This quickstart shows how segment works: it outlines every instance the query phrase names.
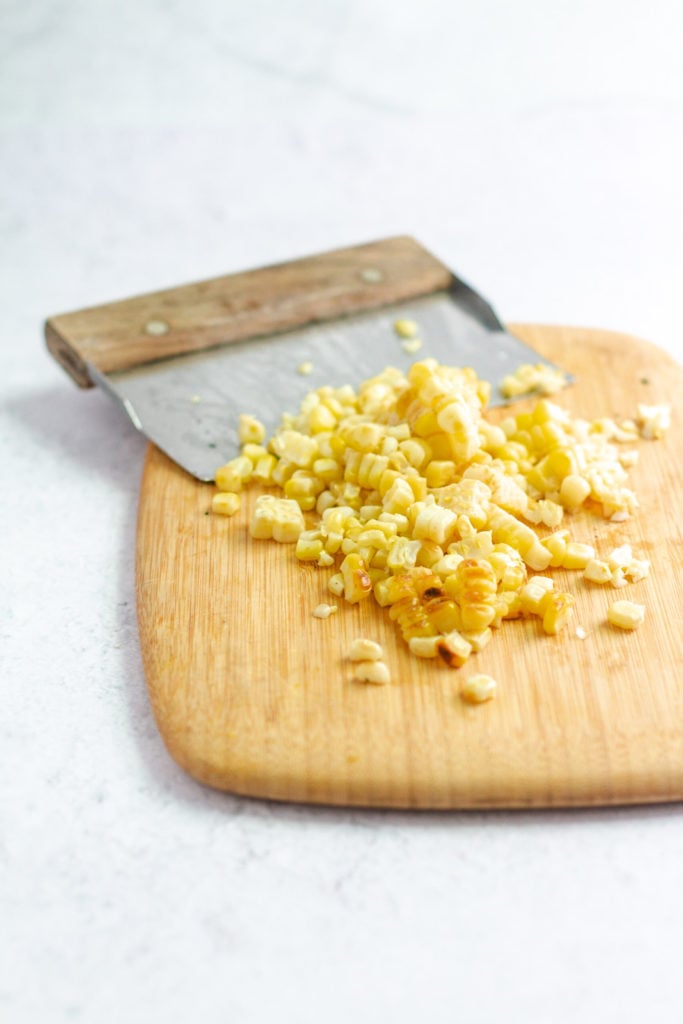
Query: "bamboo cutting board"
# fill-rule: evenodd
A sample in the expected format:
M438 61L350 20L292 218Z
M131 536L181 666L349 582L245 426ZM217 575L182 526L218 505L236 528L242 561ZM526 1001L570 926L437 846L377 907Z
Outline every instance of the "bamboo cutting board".
M637 402L672 404L673 426L663 440L639 443L640 459L630 476L642 508L632 521L616 525L582 513L568 521L574 538L594 543L602 553L625 541L652 563L650 578L621 590L580 583L579 574L557 572L557 581L577 596L573 623L556 637L543 636L537 620L506 622L487 647L458 670L412 658L385 613L370 601L345 606L326 621L312 617L313 607L331 599L326 586L329 571L296 562L292 547L250 539L246 526L256 492L246 492L241 512L231 520L208 514L213 488L191 478L150 445L140 495L137 553L137 592L141 643L149 694L159 728L172 757L198 780L211 786L251 796L320 803L413 808L534 807L667 801L683 799L683 511L682 428L676 406L683 389L683 370L662 351L629 336L595 330L520 325L511 329L544 355L576 374L578 382L561 395L561 403L580 416L633 416ZM387 687L355 683L345 653L355 636L367 636L382 643L393 680ZM631 634L605 624L607 604L624 596L647 606L645 624ZM495 700L469 707L458 696L463 673L488 672L499 681ZM578 624L587 632L583 640L575 635Z

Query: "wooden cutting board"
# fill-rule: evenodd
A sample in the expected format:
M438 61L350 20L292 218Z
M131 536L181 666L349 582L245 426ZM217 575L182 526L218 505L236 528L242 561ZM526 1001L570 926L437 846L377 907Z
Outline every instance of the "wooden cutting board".
M159 728L172 757L200 782L237 793L274 799L348 805L418 808L537 807L666 801L683 799L683 511L682 426L677 404L683 391L683 369L662 351L632 337L604 331L537 326L512 326L512 331L578 377L560 399L576 416L633 416L637 402L672 404L674 424L663 440L639 443L640 459L630 476L642 507L632 521L616 525L583 513L570 519L571 534L606 551L627 541L653 564L650 577L623 590L582 584L577 573L557 573L558 583L576 594L574 622L555 638L543 635L536 620L505 623L488 646L459 670L411 657L385 613L370 601L341 608L326 621L312 617L312 608L329 599L326 570L296 562L292 547L249 539L247 524L256 492L247 492L240 515L230 519L207 514L214 488L197 483L151 445L147 454L140 497L137 554L137 587L140 636L149 694ZM377 686L355 683L345 653L355 636L367 636L382 643L392 675L391 685ZM646 620L636 632L626 634L605 623L608 603L624 596L647 605ZM458 697L462 673L487 672L499 681L495 700L470 707ZM583 640L575 635L578 624L587 632Z

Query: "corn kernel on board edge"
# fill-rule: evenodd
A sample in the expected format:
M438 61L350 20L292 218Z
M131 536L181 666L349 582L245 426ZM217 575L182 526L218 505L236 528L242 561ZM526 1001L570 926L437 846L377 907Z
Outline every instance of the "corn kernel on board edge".
M647 606L646 622L633 633L606 624L608 604L623 593L597 586L578 590L575 623L586 629L584 639L569 630L555 637L541 635L535 622L509 623L466 667L498 680L496 699L475 708L459 699L459 671L413 657L382 610L366 601L320 621L311 612L330 599L326 571L297 563L290 548L251 540L246 526L257 491L244 493L241 512L230 518L206 515L213 490L190 479L150 445L140 495L137 566L140 637L148 687L158 726L172 756L197 779L211 786L257 797L345 805L428 808L575 806L677 800L683 798L683 657L678 640L683 619L683 547L677 513L683 500L683 478L672 454L682 444L675 403L683 382L683 370L661 351L637 339L602 331L518 326L511 328L538 351L576 374L578 383L559 399L574 415L627 417L639 402L669 402L675 410L672 428L662 442L642 442L641 460L630 476L642 507L630 522L611 524L580 512L570 523L573 536L607 550L627 541L653 561L650 576L629 588L628 597ZM393 682L372 688L353 681L353 667L345 656L353 637L369 636L382 644Z

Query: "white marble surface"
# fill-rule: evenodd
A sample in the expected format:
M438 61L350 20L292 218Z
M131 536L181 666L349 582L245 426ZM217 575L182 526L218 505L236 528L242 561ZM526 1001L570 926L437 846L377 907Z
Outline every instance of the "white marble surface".
M134 620L133 557L136 496L144 444L100 392L79 393L44 353L40 324L49 313L398 232L412 232L482 290L506 319L589 324L638 333L683 358L680 304L683 269L683 9L677 0L484 0L479 1L313 0L166 0L5 0L0 6L0 423L2 590L0 669L0 1018L4 1024L55 1022L413 1022L629 1022L682 1020L683 818L681 806L558 813L407 814L275 806L200 789L171 762L158 737L146 698Z

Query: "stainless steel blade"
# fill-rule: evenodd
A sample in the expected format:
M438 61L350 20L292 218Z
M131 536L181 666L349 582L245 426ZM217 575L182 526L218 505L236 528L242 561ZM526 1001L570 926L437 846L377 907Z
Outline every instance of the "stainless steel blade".
M271 336L226 345L192 354L162 360L129 370L104 375L89 365L90 375L120 402L134 426L192 475L203 481L212 481L216 468L238 452L237 419L240 412L255 414L272 432L284 411L295 413L306 392L323 385L356 385L390 365L406 371L416 359L432 357L445 364L472 367L480 377L492 383L491 405L502 404L503 398L497 388L502 378L526 362L552 364L503 328L488 305L473 306L471 294L462 304L456 292L449 291ZM416 321L423 345L417 353L406 353L392 325L398 317ZM311 363L311 373L303 376L298 369L304 363Z

